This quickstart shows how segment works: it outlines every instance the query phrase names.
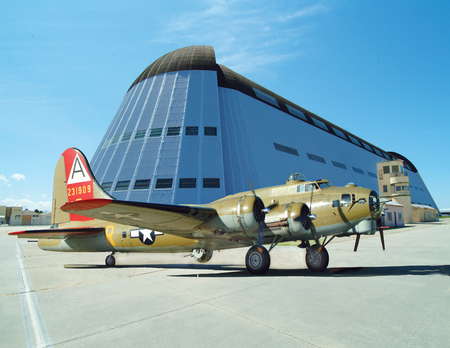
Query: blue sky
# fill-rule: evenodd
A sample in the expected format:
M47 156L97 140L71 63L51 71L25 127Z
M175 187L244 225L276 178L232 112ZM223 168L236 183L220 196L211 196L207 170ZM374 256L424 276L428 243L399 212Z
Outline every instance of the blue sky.
M417 168L439 208L450 208L450 162L446 154L449 148L450 72L450 1L294 1L288 0L266 1L78 1L74 2L46 1L32 2L19 0L2 4L0 14L0 118L1 122L0 205L20 204L25 208L50 211L54 168L59 157L67 147L78 147L90 160L128 89L140 73L156 59L173 50L190 45L213 45L217 61L274 92L378 146L387 151L395 151L407 157Z

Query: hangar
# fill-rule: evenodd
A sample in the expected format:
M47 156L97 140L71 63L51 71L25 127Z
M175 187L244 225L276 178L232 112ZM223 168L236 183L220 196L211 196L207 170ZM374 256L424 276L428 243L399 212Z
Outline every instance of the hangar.
M377 162L402 160L409 182L411 203L437 207L417 169L407 158L395 152L386 152L381 148L308 111L216 62L214 49L210 46L190 46L170 52L149 65L130 87L91 161L92 170L102 187L117 199L171 204L206 203L237 192L249 190L249 178L255 188L283 184L290 174L300 172L308 179L326 178L337 186L352 182L360 186L378 190Z

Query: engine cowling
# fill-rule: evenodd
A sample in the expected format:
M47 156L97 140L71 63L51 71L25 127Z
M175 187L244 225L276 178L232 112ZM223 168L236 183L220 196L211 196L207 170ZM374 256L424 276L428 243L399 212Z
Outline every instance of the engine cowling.
M310 211L308 207L305 203L297 202L290 202L290 203L278 205L271 209L270 213L266 215L265 224L274 234L286 237L299 237L309 233L311 223L309 215L310 215Z
M262 213L263 215L264 204L259 197L251 195L244 195L242 196L234 197L227 199L221 200L212 205L218 213L218 217L209 223L210 227L217 228L224 232L237 232L258 231L258 223Z

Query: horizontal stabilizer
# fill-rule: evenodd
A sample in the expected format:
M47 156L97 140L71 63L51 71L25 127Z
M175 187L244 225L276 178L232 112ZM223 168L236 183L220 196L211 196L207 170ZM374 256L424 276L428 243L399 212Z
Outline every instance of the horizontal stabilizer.
M105 229L102 227L87 227L83 228L49 229L36 230L32 230L20 231L8 233L8 235L15 235L19 238L23 238L50 239L63 239L69 237L76 237L92 235L102 233Z

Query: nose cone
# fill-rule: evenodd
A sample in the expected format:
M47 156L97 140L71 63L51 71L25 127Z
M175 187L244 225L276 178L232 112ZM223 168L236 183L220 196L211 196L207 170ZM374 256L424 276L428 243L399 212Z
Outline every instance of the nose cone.
M381 218L381 216L384 206L385 205L380 202L380 197L376 191L372 190L369 195L369 203L370 211L372 219L377 220Z

